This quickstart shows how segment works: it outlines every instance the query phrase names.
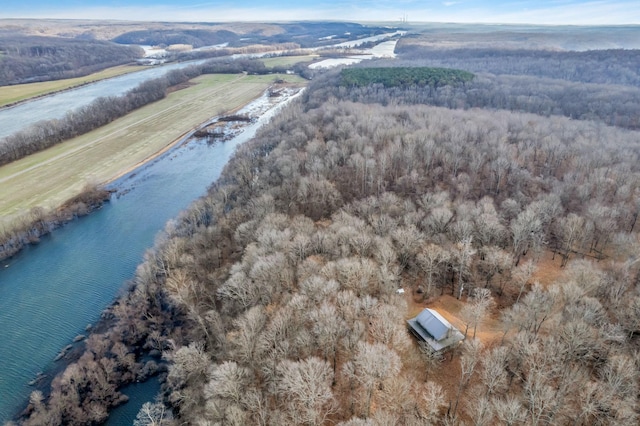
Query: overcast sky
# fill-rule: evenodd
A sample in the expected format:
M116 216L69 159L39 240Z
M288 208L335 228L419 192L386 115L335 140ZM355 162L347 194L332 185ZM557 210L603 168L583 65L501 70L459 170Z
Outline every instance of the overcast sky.
M306 20L398 21L405 15L409 22L446 22L511 23L600 25L605 24L640 24L640 0L611 0L589 1L558 0L522 1L496 0L399 0L393 1L371 0L344 0L340 1L322 0L311 2L286 0L270 1L265 0L221 1L191 0L40 0L8 0L0 9L0 18L72 18L181 21L249 21Z

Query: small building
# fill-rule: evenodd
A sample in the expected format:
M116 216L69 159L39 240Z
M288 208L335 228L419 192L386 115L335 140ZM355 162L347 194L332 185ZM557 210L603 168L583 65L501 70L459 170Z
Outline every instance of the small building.
M426 308L414 318L407 321L410 331L419 339L425 342L436 352L441 351L462 341L464 337L462 333L452 325L436 311L432 309Z

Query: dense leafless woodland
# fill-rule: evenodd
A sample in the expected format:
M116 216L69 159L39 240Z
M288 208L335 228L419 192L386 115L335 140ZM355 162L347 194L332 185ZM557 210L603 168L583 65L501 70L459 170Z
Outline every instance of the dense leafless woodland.
M133 62L144 54L140 47L119 45L103 41L49 37L26 36L17 34L13 31L0 31L0 86L6 85L44 81L83 76L113 66Z
M288 107L253 141L243 146L207 195L167 226L166 232L138 270L130 291L104 315L115 323L109 331L92 335L81 358L53 381L50 397L34 391L24 424L92 423L102 421L109 406L119 402L118 385L163 369L161 361L140 362L140 354L150 352L169 364L162 400L144 405L135 424L260 425L292 424L391 425L435 424L626 425L639 423L640 311L638 215L640 211L639 132L604 124L605 118L575 120L549 111L514 112L496 104L477 109L447 100L449 108L423 104L458 93L470 97L469 89L490 80L519 83L516 78L482 77L464 87L395 89L339 87L339 74L328 75L313 81L304 98ZM448 314L458 319L467 338L461 346L438 357L423 349L407 332L405 322L424 306L452 307ZM574 99L578 109L587 110L590 96Z

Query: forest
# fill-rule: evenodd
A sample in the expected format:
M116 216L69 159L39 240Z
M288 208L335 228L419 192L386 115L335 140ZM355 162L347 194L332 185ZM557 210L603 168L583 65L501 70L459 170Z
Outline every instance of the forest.
M638 110L636 52L521 52L518 61L506 60L514 52L498 52L496 61L463 60L456 49L435 62L416 49L410 55L384 66L450 66L476 74L471 82L389 88L377 82L359 87L343 83L340 70L317 74L302 97L282 111L254 139L242 146L206 195L170 223L140 266L126 293L102 315L112 326L91 334L81 355L44 390L34 391L19 424L99 424L105 420L109 408L122 402L121 385L161 373L164 390L157 401L144 404L135 425L423 425L628 425L640 422L640 244L637 221L640 210L640 142L636 119L627 112ZM434 353L407 332L406 321L425 307L437 307L459 324L466 340L446 353ZM602 78L590 65L621 55L620 64ZM623 107L614 95L629 91Z
M418 58L430 66L458 68L473 72L488 72L493 74L526 75L587 83L640 86L640 78L637 71L640 60L640 49L616 49L573 51L560 51L541 49L527 49L519 46L512 48L456 46L452 48L445 48L438 46L422 45L427 36L400 39L395 51L403 58L414 60Z
M28 36L12 34L0 34L0 86L68 78L83 76L110 67L133 62L144 55L141 48L134 46L125 46L105 41L74 39L55 37L48 37Z
M348 86L369 86L375 84L381 84L384 88L393 87L411 87L416 86L420 87L429 86L433 87L446 86L455 86L461 83L467 82L472 80L474 75L468 72L458 70L443 68L413 67L394 67L383 68L357 68L343 69L341 73L341 83Z
M126 45L130 44L155 46L160 45L187 44L197 48L227 43L234 41L240 38L236 33L227 30L213 31L208 31L203 29L179 31L167 29L161 30L140 30L125 33L114 38L112 41L116 43Z

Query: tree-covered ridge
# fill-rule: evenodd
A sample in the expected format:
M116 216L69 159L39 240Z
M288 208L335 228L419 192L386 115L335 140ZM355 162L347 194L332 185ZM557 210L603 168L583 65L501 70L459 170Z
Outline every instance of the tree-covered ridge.
M455 85L471 81L474 77L473 73L455 69L423 67L382 67L378 68L346 68L341 71L341 84L348 86L365 86L373 84L381 84L385 87L400 87L417 86L422 87L426 86L435 87L439 87L449 85Z
M417 89L417 86L403 86L387 88L380 84L375 84L357 87L353 86L346 90L344 86L340 86L341 76L340 72L329 72L314 78L322 83L317 86L322 88L309 93L311 105L318 105L331 96L360 103L401 104L424 104L459 109L482 108L534 113L543 116L562 115L573 119L599 121L611 126L633 129L640 128L640 88L618 84L598 84L523 75L496 75L485 73L477 73L473 80L462 85L437 87L427 86ZM418 66L425 62L421 60L395 61L401 65Z
M581 52L571 51L555 51L521 48L517 49L470 47L472 43L461 43L458 48L452 49L447 48L422 46L413 38L403 38L397 43L396 52L402 59L420 60L420 65L434 67L445 67L461 69L476 73L484 72L499 75L524 75L587 83L608 84L622 84L636 87L640 85L640 49L615 49L589 50ZM421 36L428 39L428 34Z
M163 29L155 30L141 30L129 32L115 37L112 41L119 44L156 45L189 44L195 48L233 42L241 37L237 34L227 30L209 31L202 29L189 30Z
M103 41L15 35L1 35L0 40L0 86L4 85L61 79L82 76L113 66L132 62L144 55L142 49L134 46L125 46Z
M355 23L343 22L290 22L292 23L271 24L267 30L262 26L257 26L251 30L236 25L228 29L221 24L210 24L197 29L183 28L176 26L168 28L146 29L127 32L115 37L112 41L125 44L143 44L154 45L187 44L197 47L209 46L228 42L229 47L241 47L258 44L266 44L270 45L294 42L305 48L334 44L366 37L395 31L396 28L368 26Z

